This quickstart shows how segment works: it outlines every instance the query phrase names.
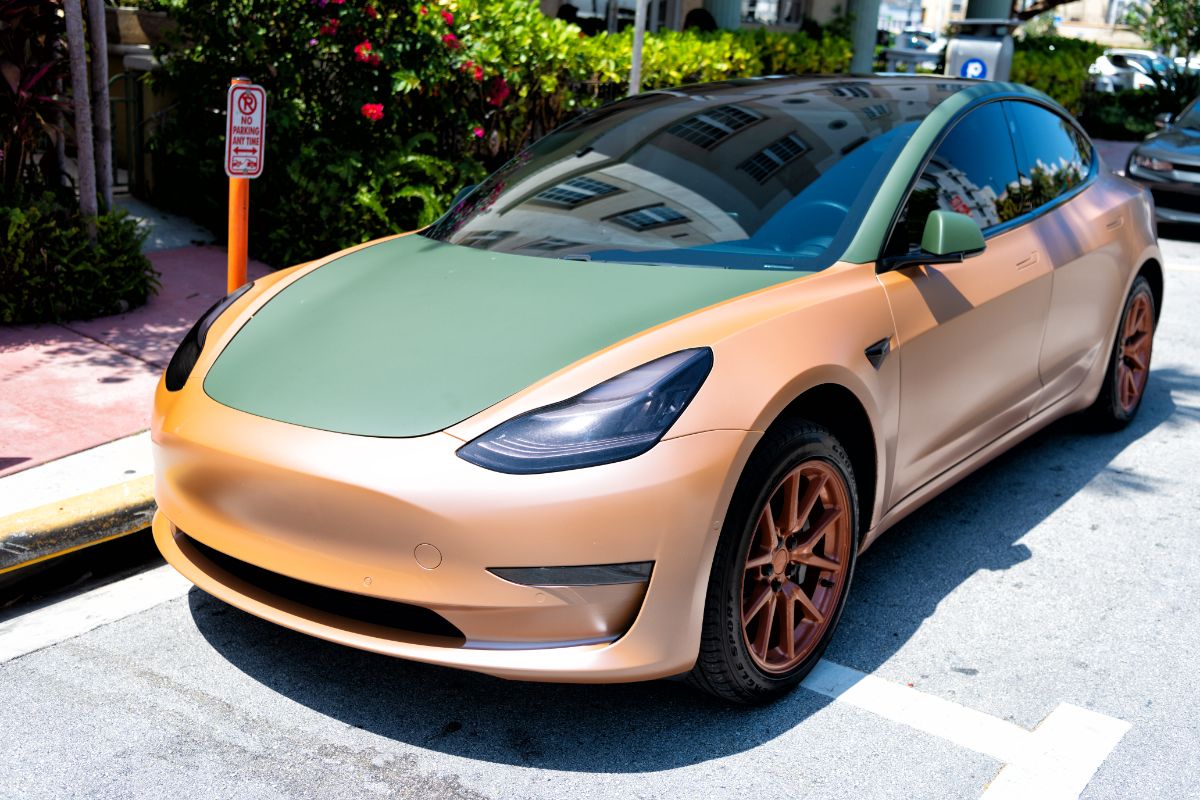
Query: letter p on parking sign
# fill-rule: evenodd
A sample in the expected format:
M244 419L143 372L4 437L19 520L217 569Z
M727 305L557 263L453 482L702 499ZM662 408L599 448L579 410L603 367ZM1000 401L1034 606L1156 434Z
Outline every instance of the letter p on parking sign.
M265 152L265 116L266 94L261 86L248 83L235 83L228 89L227 102L227 131L225 153L225 171L230 178L256 178L262 174Z

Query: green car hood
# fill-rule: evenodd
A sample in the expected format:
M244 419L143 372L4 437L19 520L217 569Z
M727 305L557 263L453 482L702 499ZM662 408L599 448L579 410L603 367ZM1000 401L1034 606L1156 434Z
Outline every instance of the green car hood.
M409 236L378 243L335 259L285 286L245 323L212 365L204 381L205 392L218 403L258 416L326 431L384 437L412 437L439 431L473 415L567 365L634 334L687 313L766 286L801 277L800 273L570 261L495 253Z

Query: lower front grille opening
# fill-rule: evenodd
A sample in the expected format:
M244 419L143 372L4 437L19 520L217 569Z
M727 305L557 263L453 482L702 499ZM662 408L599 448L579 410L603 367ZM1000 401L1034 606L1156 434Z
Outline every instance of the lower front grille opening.
M243 581L274 596L316 611L332 614L349 620L404 632L457 639L454 644L462 644L466 639L459 629L434 611L420 606L377 598L329 588L288 577L245 562L216 550L185 534L180 533L187 543L218 568Z

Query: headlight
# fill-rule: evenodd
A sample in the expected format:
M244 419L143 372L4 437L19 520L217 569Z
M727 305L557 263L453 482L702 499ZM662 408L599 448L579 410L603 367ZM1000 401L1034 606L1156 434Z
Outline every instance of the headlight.
M174 354L166 369L165 382L168 391L177 391L183 387L191 373L203 349L208 331L217 318L253 286L253 282L248 282L216 303L205 312L187 333Z
M1134 154L1133 161L1136 166L1154 171L1158 171L1165 172L1174 170L1174 163L1156 158L1139 154Z
M570 399L522 414L500 425L458 449L458 455L469 462L496 471L513 474L532 474L594 466L632 458L651 449L665 434L694 397L713 366L713 354L708 347L681 351L655 360L606 381Z

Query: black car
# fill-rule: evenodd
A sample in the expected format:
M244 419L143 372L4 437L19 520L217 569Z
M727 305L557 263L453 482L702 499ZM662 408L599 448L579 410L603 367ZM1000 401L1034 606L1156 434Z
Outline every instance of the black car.
M1174 118L1164 114L1158 121L1163 129L1150 135L1132 151L1127 167L1127 176L1144 184L1151 190L1155 201L1157 219L1162 222L1176 222L1200 224L1200 97L1192 101Z

